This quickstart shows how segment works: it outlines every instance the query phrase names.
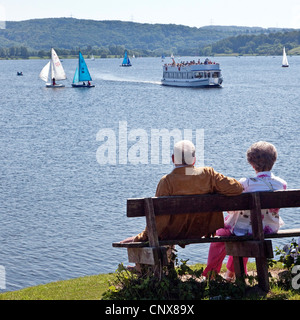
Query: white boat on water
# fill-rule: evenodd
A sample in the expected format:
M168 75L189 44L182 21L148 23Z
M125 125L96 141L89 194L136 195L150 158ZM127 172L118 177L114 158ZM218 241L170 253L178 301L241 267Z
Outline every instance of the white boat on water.
M64 70L59 58L56 53L54 49L52 47L51 52L51 59L44 67L41 71L39 76L42 80L46 82L46 87L51 88L58 88L65 87L63 86L65 85L55 82L61 80L65 80L67 77Z
M187 87L221 87L223 80L221 72L220 65L211 61L207 59L203 62L198 61L198 62L193 61L187 62L176 63L173 58L173 63L169 64L165 64L163 67L163 77L161 81L162 85L170 86Z
M289 65L285 49L285 46L283 49L282 67L289 67Z

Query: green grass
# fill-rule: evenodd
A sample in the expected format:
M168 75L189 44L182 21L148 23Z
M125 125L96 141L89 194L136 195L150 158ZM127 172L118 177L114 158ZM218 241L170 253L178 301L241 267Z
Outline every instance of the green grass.
M288 55L300 55L300 46L298 47L296 47L292 49L287 52Z
M115 274L112 273L108 274L102 274L91 276L87 276L69 280L53 282L48 284L31 287L16 291L1 293L0 296L0 300L101 300L103 293L109 288L110 282L114 279ZM267 296L258 298L260 299L269 300L300 300L300 292L289 290L286 291L276 286L271 288L271 290ZM255 271L255 263L248 263L248 272ZM190 267L194 270L199 269L205 265L197 264ZM271 270L281 270L283 265L277 264ZM225 265L221 268L221 272L225 271L226 269ZM257 297L253 299L258 299Z
M26 288L18 291L7 292L0 294L0 300L100 300L104 291L108 289L109 285L109 281L113 279L113 274L98 274L100 275L87 276L69 280L53 282L48 284L31 287Z

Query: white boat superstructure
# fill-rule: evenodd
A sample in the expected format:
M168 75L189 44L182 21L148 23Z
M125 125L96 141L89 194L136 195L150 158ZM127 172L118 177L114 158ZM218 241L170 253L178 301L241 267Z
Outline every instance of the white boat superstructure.
M186 87L220 87L223 81L220 65L207 59L201 63L199 59L198 62L193 61L187 62L175 63L175 59L172 64L165 64L163 67L163 77L161 81L163 85L171 86Z

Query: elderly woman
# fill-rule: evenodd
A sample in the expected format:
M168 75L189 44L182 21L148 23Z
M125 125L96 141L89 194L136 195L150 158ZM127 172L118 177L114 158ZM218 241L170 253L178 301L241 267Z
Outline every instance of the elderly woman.
M255 170L256 176L249 178L243 178L240 180L245 192L285 190L287 186L286 182L282 179L273 175L271 172L273 166L277 158L277 153L276 148L271 143L260 141L253 144L247 151L247 159L249 163L253 168ZM228 212L224 222L224 228L217 230L216 234L219 236L229 236L233 235L240 236L252 233L249 211L236 211L232 212ZM214 271L219 274L224 259L226 255L225 247L225 243L213 243L210 245L207 266L202 275L207 276L208 271ZM276 233L283 224L282 220L279 216L279 209L262 209L262 217L264 233ZM229 281L233 279L234 275L233 258L230 256L227 263L227 268L226 279ZM247 270L246 266L248 258L244 258L244 264L245 274Z

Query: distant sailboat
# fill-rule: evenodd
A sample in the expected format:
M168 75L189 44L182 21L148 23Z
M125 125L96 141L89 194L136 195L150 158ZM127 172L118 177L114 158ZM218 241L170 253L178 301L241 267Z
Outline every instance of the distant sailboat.
M282 66L283 67L289 67L289 63L288 62L286 53L285 48L284 46L283 51Z
M93 85L89 82L93 80L92 79L89 72L88 68L84 59L80 51L79 54L79 61L78 66L76 69L73 80L72 87L76 87L87 88L95 87L95 85ZM87 84L84 82L87 81Z
M125 53L123 61L121 66L125 67L129 67L132 66L129 58L127 54L127 51L125 51Z
M52 47L51 52L51 59L44 67L41 71L39 76L42 80L46 82L46 87L50 88L56 88L65 87L63 86L65 85L56 83L56 81L63 80L65 80L67 77L64 70L62 65L54 49Z

